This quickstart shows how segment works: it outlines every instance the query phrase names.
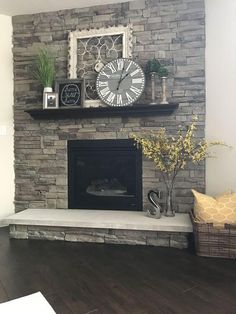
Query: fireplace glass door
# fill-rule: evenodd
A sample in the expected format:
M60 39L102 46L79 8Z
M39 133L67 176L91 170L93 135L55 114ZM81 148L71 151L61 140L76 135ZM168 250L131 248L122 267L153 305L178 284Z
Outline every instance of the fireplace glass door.
M68 142L68 183L69 208L87 209L124 210L142 210L142 158L141 151L136 148L132 140L74 140Z

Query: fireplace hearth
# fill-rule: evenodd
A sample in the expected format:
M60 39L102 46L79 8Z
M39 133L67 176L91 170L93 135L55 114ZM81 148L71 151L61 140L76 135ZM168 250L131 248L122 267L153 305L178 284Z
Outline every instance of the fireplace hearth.
M68 141L68 207L72 209L92 209L115 210L133 210L137 211L142 210L142 155L140 150L135 146L133 141L129 139L123 139L121 140L72 140Z

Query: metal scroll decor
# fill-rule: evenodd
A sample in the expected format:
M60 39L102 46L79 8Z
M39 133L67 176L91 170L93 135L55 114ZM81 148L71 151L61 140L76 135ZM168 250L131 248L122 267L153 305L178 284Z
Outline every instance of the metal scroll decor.
M75 78L84 79L85 83L85 101L95 104L96 103L100 103L96 90L95 83L97 74L105 64L117 58L124 57L129 59L132 55L132 28L131 24L126 26L120 26L96 29L82 30L74 31L69 34L69 50L68 73L68 77L75 80Z
M147 216L158 219L161 218L161 207L157 201L158 199L159 201L159 197L158 193L152 190L151 189L148 193L148 199L151 204L151 208L147 209Z

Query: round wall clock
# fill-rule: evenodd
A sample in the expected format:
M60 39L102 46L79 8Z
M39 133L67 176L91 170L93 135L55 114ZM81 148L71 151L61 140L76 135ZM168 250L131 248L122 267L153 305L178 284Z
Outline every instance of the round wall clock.
M106 64L101 70L98 74L96 82L96 89L99 96L102 101L108 105L113 106L125 106L130 105L137 101L141 95L144 89L145 82L145 78L144 73L140 66L135 62L129 59L122 58L118 58Z

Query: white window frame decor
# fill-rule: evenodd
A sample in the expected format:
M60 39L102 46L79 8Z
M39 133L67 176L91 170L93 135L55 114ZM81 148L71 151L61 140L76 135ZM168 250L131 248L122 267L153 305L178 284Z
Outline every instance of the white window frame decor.
M95 37L109 36L122 35L122 58L132 58L132 53L133 39L132 35L133 29L132 24L128 24L127 26L114 26L103 28L98 28L82 30L76 30L69 33L68 40L68 79L77 79L77 48L78 39L85 39ZM86 103L96 106L100 103L101 105L101 100L86 100Z

